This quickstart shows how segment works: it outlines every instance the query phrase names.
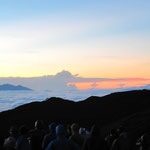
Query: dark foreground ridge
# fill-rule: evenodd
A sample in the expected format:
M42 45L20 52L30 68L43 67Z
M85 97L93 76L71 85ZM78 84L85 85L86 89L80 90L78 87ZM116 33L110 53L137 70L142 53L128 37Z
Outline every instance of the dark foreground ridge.
M33 102L23 105L11 110L5 111L0 113L0 130L1 136L6 135L11 125L19 126L23 124L27 124L32 127L36 120L43 120L47 125L51 122L57 122L65 124L76 122L87 127L93 124L97 124L103 126L108 126L121 120L125 118L134 118L137 120L141 118L145 121L146 116L150 120L149 112L150 108L150 90L141 90L137 91L134 91L114 93L103 97L95 97L93 96L83 101L77 102L66 100L59 98L55 98L55 97L47 99L42 102ZM147 113L147 115L141 117L142 113ZM133 122L132 124L134 124L134 120ZM125 121L128 123L130 122Z

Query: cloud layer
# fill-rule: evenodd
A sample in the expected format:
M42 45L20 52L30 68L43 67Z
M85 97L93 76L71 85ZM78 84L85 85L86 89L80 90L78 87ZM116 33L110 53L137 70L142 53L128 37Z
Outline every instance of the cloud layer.
M83 100L91 96L103 96L114 92L125 91L133 90L146 89L150 89L150 79L132 78L111 79L107 78L84 78L79 76L78 74L74 75L67 71L63 71L61 72L60 72L55 75L44 76L40 77L24 78L0 78L0 84L4 84L8 83L10 84L17 85L21 84L22 85L33 89L35 91L0 91L0 111L11 109L23 104L35 101L41 101L49 97L59 97L70 100L77 101Z
M78 74L74 75L73 75L68 71L63 70L63 71L58 73L55 75L51 75L39 77L23 78L19 77L13 78L15 77L4 78L0 78L0 84L7 84L5 83L16 85L22 85L30 88L34 90L50 90L54 91L69 90L80 90L99 89L110 89L136 87L147 86L145 85L150 84L150 79L136 78L90 78L80 77Z

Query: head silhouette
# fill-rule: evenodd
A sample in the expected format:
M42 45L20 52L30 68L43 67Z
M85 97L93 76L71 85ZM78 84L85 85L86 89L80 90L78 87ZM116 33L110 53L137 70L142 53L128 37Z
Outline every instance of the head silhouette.
M99 136L100 136L100 130L98 126L94 125L93 125L91 129L91 135L92 137Z
M66 133L65 130L64 126L60 124L61 125L57 125L56 128L56 135L59 136L65 136Z
M53 122L51 123L50 123L48 127L49 127L49 131L54 130L55 130L56 126L57 125Z
M9 131L10 135L15 136L17 136L18 132L16 127L12 126Z
M72 134L79 133L79 125L75 123L74 122L71 126L71 130Z
M19 129L19 131L20 135L24 135L27 134L28 130L26 126L24 125L22 125Z
M42 129L43 127L43 121L41 120L37 120L35 123L35 128L38 129Z

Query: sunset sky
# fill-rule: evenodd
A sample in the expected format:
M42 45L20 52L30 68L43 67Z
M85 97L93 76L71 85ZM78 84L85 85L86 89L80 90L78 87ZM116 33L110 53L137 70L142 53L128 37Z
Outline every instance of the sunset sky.
M63 70L69 71L72 75L84 78L90 78L94 81L74 82L69 80L66 85L75 85L79 89L88 89L93 87L98 88L111 88L139 86L150 84L150 4L150 0L108 0L104 1L98 0L12 0L0 0L0 77L37 77L47 75L55 75ZM122 79L120 81L110 81L108 80L103 82L93 80L96 78ZM122 81L123 78L128 80Z

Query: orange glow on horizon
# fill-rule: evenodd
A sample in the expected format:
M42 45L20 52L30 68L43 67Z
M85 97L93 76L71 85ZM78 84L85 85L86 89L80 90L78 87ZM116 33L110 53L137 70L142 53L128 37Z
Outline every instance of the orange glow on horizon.
M150 84L150 80L148 79L142 79L139 78L135 79L129 79L125 81L121 80L122 79L118 80L106 81L90 82L71 82L66 85L70 85L72 84L76 86L78 90L96 89L110 89L121 88L136 87L144 86L148 84Z

